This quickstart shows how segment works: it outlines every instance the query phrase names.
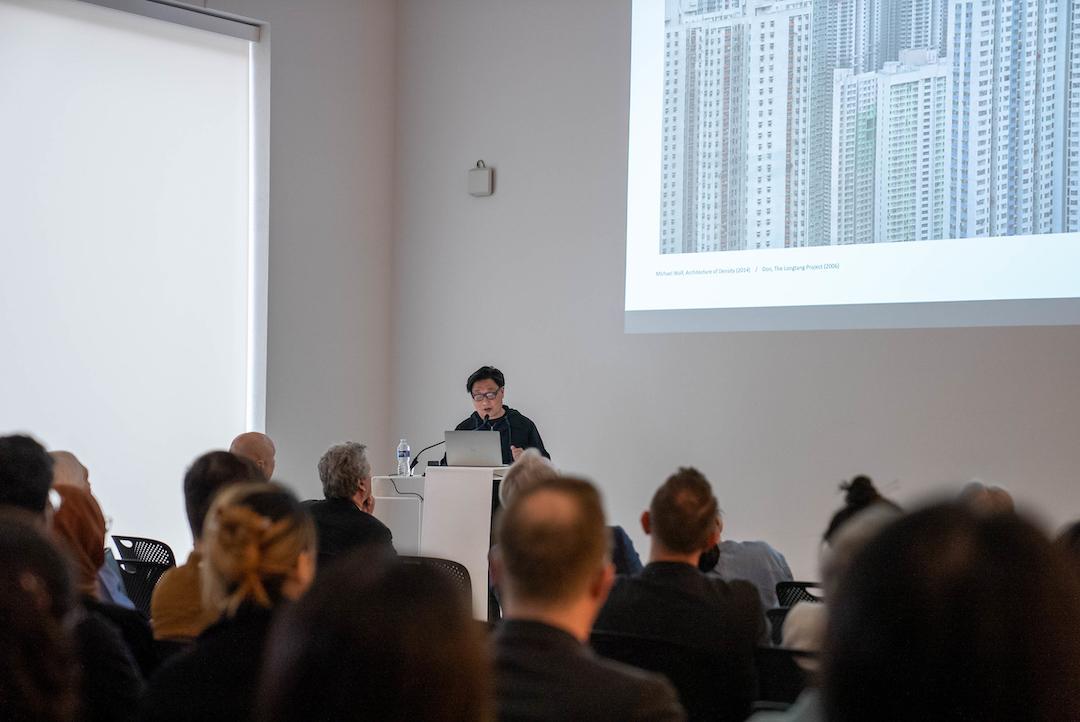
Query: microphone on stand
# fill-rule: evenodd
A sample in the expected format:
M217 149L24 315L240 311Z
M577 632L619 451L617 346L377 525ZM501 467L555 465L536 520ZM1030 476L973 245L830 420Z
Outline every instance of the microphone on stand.
M443 440L423 448L416 455L411 462L410 466L410 470L414 469L418 464L420 456L426 451L436 447L445 443L445 439Z

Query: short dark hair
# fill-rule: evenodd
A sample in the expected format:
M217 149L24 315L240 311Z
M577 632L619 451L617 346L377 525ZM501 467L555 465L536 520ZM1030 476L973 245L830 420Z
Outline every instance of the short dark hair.
M467 722L494 718L490 663L482 627L470 617L471 600L439 569L360 552L351 554L318 578L302 598L283 612L270 637L257 705L257 717L272 722L288 722L315 719L346 719L356 716L358 699L366 718L398 722Z
M482 366L468 377L466 387L467 392L471 394L474 385L478 382L484 380L491 380L500 388L505 386L505 376L500 370L492 366Z
M62 553L46 536L38 515L25 510L11 508L0 511L0 580L0 616L3 620L3 636L0 651L0 719L73 720L77 708L78 672L75 646L68 630L75 605L75 595L68 564Z
M1080 719L1080 582L1057 549L1033 526L1016 515L980 516L953 503L920 510L889 525L857 553L829 599L829 624L824 653L826 718L840 722L871 719L904 720L945 719L1029 720Z
M54 461L42 445L30 436L21 435L0 436L0 506L9 506L16 507L35 514L43 514L48 500L48 494L51 487Z
M512 497L497 521L497 552L504 565L508 584L520 598L542 603L553 603L575 598L584 588L592 574L602 565L610 547L600 494L592 484L582 479L567 477L552 477L520 491ZM553 502L552 495L564 497L573 507L569 514L562 513Z
M215 495L220 489L231 484L245 482L266 482L262 472L254 462L230 452L222 451L211 451L197 458L188 469L185 475L183 485L187 515L193 538L197 540L201 538L205 518Z
M650 503L651 533L666 547L672 551L687 554L704 550L709 536L716 527L719 510L718 504L709 483L702 473L693 467L681 467L663 483L655 493Z

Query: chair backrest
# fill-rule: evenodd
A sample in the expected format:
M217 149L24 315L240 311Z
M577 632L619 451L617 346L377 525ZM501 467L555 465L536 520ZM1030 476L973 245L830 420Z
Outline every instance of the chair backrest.
M792 704L807 685L807 673L801 668L796 660L801 658L812 659L816 657L813 653L797 650L775 647L758 647L755 651L755 665L757 670L759 687L758 694L758 701L778 702Z
M468 569L461 563L441 558L416 556L399 556L399 560L403 563L423 566L437 569L448 575L455 584L461 588L471 608L472 592L471 578Z
M147 538L112 535L113 540L122 559L128 560L147 561L165 564L170 567L176 566L175 555L169 546L163 542Z
M765 613L770 626L770 637L771 643L775 646L781 645L783 623L791 607L775 607L777 608L768 609Z
M794 581L784 581L776 583L776 592L779 607L790 607L799 602L819 603L824 601L824 596L812 594L809 589L821 590L823 586L818 582Z
M666 676L675 688L689 720L709 720L715 722L743 720L749 712L754 695L751 688L733 672L729 655L716 651L691 647L667 640L613 632L593 631L590 638L590 645L601 656Z
M152 594L155 587L163 574L171 568L168 564L150 561L127 559L120 559L118 564L126 593L137 609L149 618Z

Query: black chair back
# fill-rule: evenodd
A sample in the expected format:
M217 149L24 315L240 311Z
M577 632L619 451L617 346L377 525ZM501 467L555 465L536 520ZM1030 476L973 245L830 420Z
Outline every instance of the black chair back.
M810 589L820 590L823 586L818 582L792 581L784 581L776 583L776 592L779 607L790 607L799 602L820 603L824 601L823 596L810 593Z
M468 601L470 610L472 605L472 588L471 579L468 569L461 563L441 558L416 556L399 556L399 560L403 563L423 566L437 569L448 575L451 579L462 591Z
M690 721L707 720L714 722L741 721L748 715L753 698L752 684L733 672L730 655L716 651L690 647L667 640L610 632L593 631L590 640L591 647L601 656L666 676L675 688Z
M817 658L813 653L790 649L774 647L760 647L755 650L755 665L757 669L759 686L758 700L763 701L789 704L793 703L807 685L807 674L796 661L801 658L812 659Z
M112 535L113 540L122 559L161 563L171 567L176 566L175 555L169 546L163 542L147 538Z
M120 559L118 564L126 593L139 611L149 618L153 590L163 574L171 568L168 564L151 561Z
M779 646L782 642L782 630L784 621L791 607L778 607L766 610L766 616L770 626L770 641L775 646Z

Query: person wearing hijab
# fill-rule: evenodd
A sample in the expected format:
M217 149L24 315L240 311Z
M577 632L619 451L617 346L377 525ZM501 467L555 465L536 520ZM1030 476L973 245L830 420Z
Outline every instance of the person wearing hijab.
M138 611L103 601L99 583L99 572L105 561L105 544L106 522L98 502L87 489L69 485L58 485L53 488L60 498L60 504L53 515L53 530L74 567L76 589L86 610L103 618L113 625L121 634L141 672L145 678L155 670L158 660L149 623Z

